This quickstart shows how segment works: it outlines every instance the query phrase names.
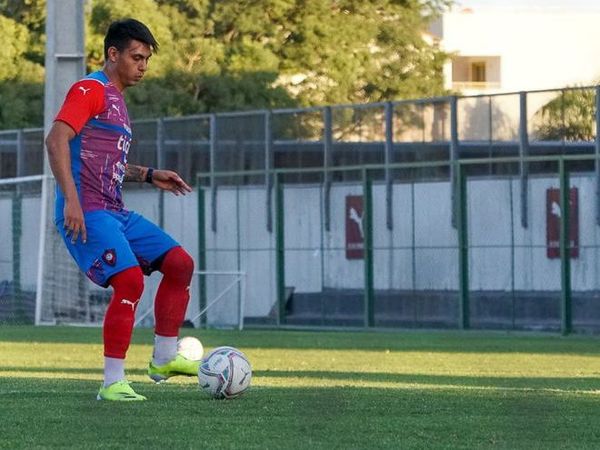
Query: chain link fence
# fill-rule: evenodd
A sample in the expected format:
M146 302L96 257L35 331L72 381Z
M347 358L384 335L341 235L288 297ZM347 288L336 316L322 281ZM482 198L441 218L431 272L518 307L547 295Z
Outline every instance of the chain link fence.
M133 121L134 142L128 160L134 164L172 169L199 187L199 227L191 227L206 271L246 273L247 324L450 327L570 329L573 324L577 327L600 327L593 312L598 290L589 267L596 267L600 182L599 87L590 87L464 97L456 96L372 104L225 113ZM22 177L43 172L42 129L0 131L0 178ZM580 238L577 262L555 253L562 248L574 248L560 222L551 222L566 188L564 172L572 177L570 186L578 189ZM160 194L156 211L157 223L173 228L164 194ZM207 280L203 289L218 290L222 281ZM568 293L572 315L566 319L562 310ZM134 196L144 197L144 185L134 185ZM12 257L8 253L0 258L6 266ZM545 276L534 267L549 266ZM556 285L557 280L567 280L573 286ZM227 295L241 296L238 286ZM558 240L549 237L551 223ZM7 283L15 272L7 269Z

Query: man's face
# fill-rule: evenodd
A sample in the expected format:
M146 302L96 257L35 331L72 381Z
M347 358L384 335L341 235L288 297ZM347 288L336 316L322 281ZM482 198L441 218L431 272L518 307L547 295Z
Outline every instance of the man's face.
M148 44L135 40L131 40L126 48L122 51L111 48L109 52L110 59L116 64L116 71L121 85L123 89L137 84L143 77L148 67L148 63L152 53L152 49Z

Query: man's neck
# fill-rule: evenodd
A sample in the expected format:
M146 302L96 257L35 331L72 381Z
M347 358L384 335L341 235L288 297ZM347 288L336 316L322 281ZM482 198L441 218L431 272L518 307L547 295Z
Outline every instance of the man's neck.
M121 92L125 91L125 87L120 81L113 70L105 64L102 70L102 71L107 77L114 86Z

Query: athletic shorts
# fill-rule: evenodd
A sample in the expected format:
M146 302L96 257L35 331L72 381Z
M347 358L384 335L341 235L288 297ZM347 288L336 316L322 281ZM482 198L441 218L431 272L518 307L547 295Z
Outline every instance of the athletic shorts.
M137 213L130 211L122 211L118 212L101 210L83 213L87 232L87 243L83 243L80 235L74 244L66 235L64 227L64 220L60 220L56 225L70 253L81 270L95 283L103 287L108 287L110 277L130 267L140 266L144 274L148 275L159 268L161 260L167 252L180 245L160 228Z

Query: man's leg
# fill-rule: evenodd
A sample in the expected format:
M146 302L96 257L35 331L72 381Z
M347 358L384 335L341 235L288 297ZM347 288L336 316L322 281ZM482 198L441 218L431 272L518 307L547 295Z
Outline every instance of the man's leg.
M155 300L155 346L152 359L149 365L148 374L155 382L163 381L174 375L197 375L199 362L189 360L176 353L176 349L179 329L184 319L190 295L189 288L193 274L194 264L190 255L170 236L163 230L137 213L131 212L128 216L125 228L125 235L133 252L136 256L144 274L148 275L158 269L163 275Z
M62 223L56 224L67 248L81 269L91 281L102 287L112 286L114 291L105 316L103 333L104 339L105 372L104 381L97 398L104 400L145 400L143 396L135 394L124 379L124 359L129 345L137 303L143 291L143 277L138 261L122 231L122 227L125 216L102 210L85 213L88 240L84 245L80 240L74 243L66 233Z
M108 386L113 383L125 379L124 368L124 360L130 343L134 322L136 308L143 292L144 284L143 275L139 266L134 266L114 275L109 279L109 283L113 288L114 292L105 315L103 329L105 366L104 379L104 387Z
M159 269L163 274L163 278L159 286L155 301L155 343L153 355L148 371L149 375L156 383L177 375L193 376L197 375L199 362L188 360L181 355L177 354L177 342L179 329L184 319L189 299L189 288L193 273L193 259L179 246L171 249L165 256Z
M139 265L124 270L112 276L109 280L109 284L113 287L114 291L105 315L103 331L104 343L104 382L97 396L98 400L132 401L147 400L144 396L135 393L126 381L124 367L125 357L130 343L134 322L136 308L143 291L143 275Z
M194 263L189 254L181 247L175 247L166 254L159 269L164 275L158 289L155 301L155 347L152 362L156 365L164 365L175 357L179 329L184 319L190 296L189 290L193 273Z

